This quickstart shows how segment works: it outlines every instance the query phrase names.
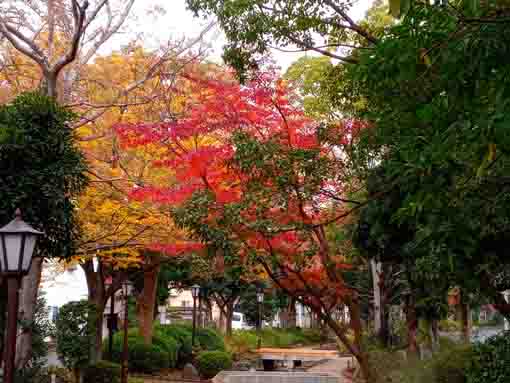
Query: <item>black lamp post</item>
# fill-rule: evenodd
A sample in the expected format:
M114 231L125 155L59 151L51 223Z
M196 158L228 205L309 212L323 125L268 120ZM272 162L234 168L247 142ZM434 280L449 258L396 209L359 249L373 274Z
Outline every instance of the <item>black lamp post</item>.
M0 228L0 271L7 280L8 288L8 307L7 330L4 356L5 354L4 367L4 383L13 383L14 379L14 366L16 347L17 325L17 320L19 300L18 292L22 277L27 274L30 268L34 249L38 237L44 233L36 230L22 220L20 211L18 208L14 219L4 227Z
M128 348L128 299L131 289L132 284L129 280L125 280L122 285L123 290L124 304L125 302L124 309L124 318L123 329L124 335L123 344L121 372L121 383L128 383L128 357L129 353Z
M260 287L257 291L257 295L258 315L258 321L257 325L258 329L258 343L257 348L261 348L261 334L262 326L263 314L263 310L264 292L263 291Z
M192 348L194 347L195 343L196 323L196 300L200 292L200 286L198 285L194 285L191 287L191 291L193 299L193 306L192 331Z

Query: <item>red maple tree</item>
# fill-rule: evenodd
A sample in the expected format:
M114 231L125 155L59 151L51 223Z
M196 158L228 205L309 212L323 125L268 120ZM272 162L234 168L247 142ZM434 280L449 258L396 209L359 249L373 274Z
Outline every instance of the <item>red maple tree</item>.
M344 282L343 273L352 266L346 260L344 249L333 246L327 234L331 225L341 225L361 204L349 198L356 186L348 170L346 152L365 125L357 121L346 121L336 126L323 126L305 116L290 86L270 72L259 74L245 85L238 84L228 73L208 78L191 73L185 77L191 96L186 98L181 117L175 121L150 124L141 123L116 126L116 130L124 146L156 145L161 156L153 163L171 170L174 178L171 186L165 187L146 185L131 192L132 198L174 207L177 222L191 231L201 241L178 244L155 244L154 248L174 254L188 249L195 250L206 244L228 252L227 241L242 262L255 262L262 265L274 282L291 296L310 307L333 331L358 360L366 379L371 379L366 355L361 346L362 331L358 293ZM350 320L346 325L336 321L332 312L341 305L348 307ZM350 326L355 338L351 341L346 333Z

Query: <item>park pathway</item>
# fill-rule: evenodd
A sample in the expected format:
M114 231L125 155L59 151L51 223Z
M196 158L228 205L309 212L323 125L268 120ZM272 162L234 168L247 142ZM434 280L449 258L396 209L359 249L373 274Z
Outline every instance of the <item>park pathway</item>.
M336 357L336 358L325 361L314 366L307 370L308 372L312 372L329 373L335 375L339 377L339 383L347 383L350 381L344 377L344 370L348 367L351 362L351 357Z

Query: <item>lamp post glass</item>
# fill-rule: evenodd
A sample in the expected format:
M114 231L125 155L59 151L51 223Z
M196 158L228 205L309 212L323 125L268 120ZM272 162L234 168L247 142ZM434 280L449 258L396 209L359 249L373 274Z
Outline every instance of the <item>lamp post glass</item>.
M21 213L17 209L15 219L0 229L0 272L7 274L12 274L17 276L21 276L27 273L30 268L33 252L35 248L36 241L39 236L44 233L36 230L21 219Z
M200 286L198 285L193 285L191 288L192 297L195 298L197 298L199 294L200 290Z

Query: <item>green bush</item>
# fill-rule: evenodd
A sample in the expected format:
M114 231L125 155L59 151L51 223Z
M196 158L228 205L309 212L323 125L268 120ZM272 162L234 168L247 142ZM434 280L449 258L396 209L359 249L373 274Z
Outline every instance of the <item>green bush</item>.
M448 319L443 319L445 320L440 320L438 326L440 331L447 332L456 332L461 331L461 324L457 321L452 320Z
M196 339L199 344L201 349L207 351L225 351L226 349L224 340L222 335L216 331L212 329L208 328L201 328L197 330L196 335Z
M58 317L56 323L57 354L62 361L64 366L70 369L80 368L89 364L89 351L94 341L95 331L96 306L86 300L76 302L69 302L60 308Z
M466 383L466 370L470 364L473 354L472 346L458 346L453 348L452 348L435 355L431 362L434 378L436 383Z
M236 358L241 355L256 349L258 340L258 336L254 331L248 330L237 330L233 332L232 336L227 339L228 349L235 354Z
M179 345L178 364L182 365L190 361L192 357L192 326L188 324L179 324L161 325L157 326L154 333L162 334L162 336L167 338L171 337L177 341ZM226 351L225 343L221 334L214 330L209 328L197 328L195 343L201 350L208 351Z
M191 331L184 326L177 324L171 324L169 325L158 325L155 329L155 333L163 337L168 338L172 338L178 342L179 348L177 358L177 366L182 366L189 362L191 362L192 358L192 335Z
M473 349L473 355L471 363L467 369L466 373L467 377L467 383L501 383L510 381L510 331L506 331L496 336L491 337L484 342L476 344Z
M84 383L119 383L121 375L121 366L118 364L106 361L100 361L93 365L87 366L83 371L83 375Z
M202 377L206 379L210 379L217 375L221 371L230 369L232 366L232 358L230 354L226 352L222 351L205 351L200 353L196 360L197 366L198 371Z
M130 371L145 373L151 373L159 371L166 368L176 367L171 364L172 357L168 351L172 345L166 344L164 340L159 338L157 335L153 337L153 343L150 345L146 345L143 338L138 335L138 329L131 329L128 334L128 345L129 353L128 362ZM122 359L123 337L123 333L116 333L113 339L112 360L117 363L120 363ZM177 348L174 353L177 354ZM104 346L106 351L106 343Z
M169 365L172 369L177 366L179 352L181 345L177 340L170 336L160 332L155 332L153 335L153 345L157 346L164 350L168 353L169 357Z

